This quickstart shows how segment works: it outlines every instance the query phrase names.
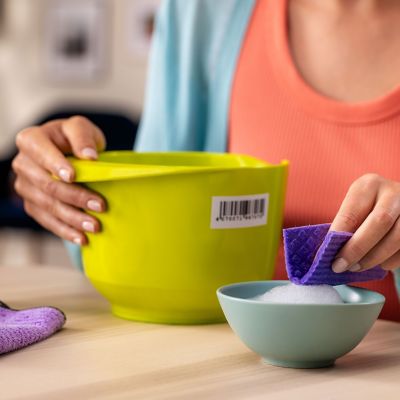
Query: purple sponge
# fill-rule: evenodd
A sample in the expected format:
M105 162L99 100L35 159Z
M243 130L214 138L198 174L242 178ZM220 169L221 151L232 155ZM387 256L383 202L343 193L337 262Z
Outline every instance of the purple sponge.
M329 231L330 224L323 224L283 229L286 265L289 280L296 284L309 285L327 284L336 285L380 279L385 277L387 272L378 266L368 270L360 272L352 272L348 271L341 273L337 273L333 272L331 266L339 251L352 236L353 233Z
M57 331L61 329L64 324L66 319L64 314L59 310L52 307L43 307L21 310L15 310L11 309L5 304L0 301L0 354L7 353L27 346L45 339Z

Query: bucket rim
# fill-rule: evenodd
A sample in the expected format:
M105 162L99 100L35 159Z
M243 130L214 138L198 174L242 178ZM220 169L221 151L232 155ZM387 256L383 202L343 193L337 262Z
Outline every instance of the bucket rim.
M279 164L272 164L248 155L228 153L192 152L146 152L124 151L106 151L99 154L99 159L95 161L78 159L73 157L68 158L75 170L76 176L74 181L79 183L127 179L132 178L148 177L160 175L194 174L220 172L235 170L274 169L287 169L289 162L283 159ZM142 162L147 158L150 160L153 158L164 159L174 159L173 163L163 162L159 164ZM122 162L120 158L135 157L141 162L134 163L126 162ZM211 161L214 165L200 164L197 162L202 159ZM185 162L177 163L177 158L183 161L190 159L196 161L192 164ZM230 162L229 165L223 163L224 160ZM119 157L120 161L112 161L118 159Z

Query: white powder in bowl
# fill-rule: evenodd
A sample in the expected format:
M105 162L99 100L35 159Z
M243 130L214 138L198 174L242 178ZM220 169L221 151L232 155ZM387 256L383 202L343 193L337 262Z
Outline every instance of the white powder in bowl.
M282 286L276 286L264 294L254 297L253 299L265 302L272 303L308 304L343 304L344 302L337 291L331 285L297 285L290 283Z

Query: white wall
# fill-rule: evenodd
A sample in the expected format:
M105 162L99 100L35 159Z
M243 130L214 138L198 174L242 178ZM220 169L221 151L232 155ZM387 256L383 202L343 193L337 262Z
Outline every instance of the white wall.
M139 115L142 107L146 72L147 56L133 51L129 33L134 22L131 17L143 6L145 0L106 0L107 9L106 36L109 40L108 46L107 63L104 71L96 81L85 83L79 82L57 83L50 79L46 72L44 53L46 12L49 2L58 0L4 0L6 7L6 27L0 35L0 158L13 140L16 132L61 105L94 105L108 108L113 107L124 110L128 116L135 117ZM68 0L83 3L91 0ZM147 4L158 0L146 0Z

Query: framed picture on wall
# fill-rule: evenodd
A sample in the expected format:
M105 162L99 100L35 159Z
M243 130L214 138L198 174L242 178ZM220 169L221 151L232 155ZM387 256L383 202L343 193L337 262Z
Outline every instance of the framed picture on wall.
M137 57L146 57L149 52L156 14L161 1L162 0L129 0L129 8L127 12L127 32L128 48L131 53L132 54Z
M106 65L108 44L107 19L107 11L112 3L105 0L53 0L47 2L47 10L45 20L44 38L45 66L46 75L49 79L59 82L89 82L97 80L105 71Z

